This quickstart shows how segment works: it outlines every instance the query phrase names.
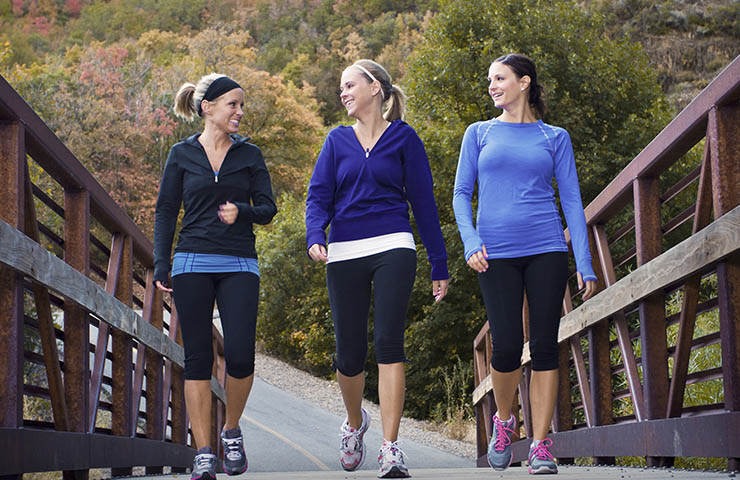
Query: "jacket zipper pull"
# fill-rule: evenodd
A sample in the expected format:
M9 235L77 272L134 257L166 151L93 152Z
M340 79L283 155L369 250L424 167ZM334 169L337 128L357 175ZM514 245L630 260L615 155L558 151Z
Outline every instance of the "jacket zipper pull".
M214 175L215 183L218 183L218 173L215 173Z
M370 149L368 148L366 148L366 158L369 158Z

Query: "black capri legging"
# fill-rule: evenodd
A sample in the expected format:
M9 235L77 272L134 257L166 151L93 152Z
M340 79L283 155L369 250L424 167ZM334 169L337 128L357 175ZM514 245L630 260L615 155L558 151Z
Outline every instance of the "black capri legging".
M565 289L568 275L568 256L566 252L552 252L518 258L502 259L488 259L489 266L486 272L480 273L478 277L487 312L492 340L492 352L491 365L498 372L511 372L520 367L523 348L523 334L522 317L523 295L526 290L529 309L529 344L533 370L538 371L558 369L558 349L557 338Z
M364 371L368 350L368 319L371 296L371 286L374 291L374 339L376 359L379 364L388 364L406 361L404 349L404 335L408 303L414 285L416 265L416 251L406 248L399 248L361 258L329 263L327 267L327 282L336 340L336 354L333 366L346 376L354 376Z
M259 291L259 276L248 272L236 272L232 273L184 273L173 277L173 295L182 331L185 356L185 380L207 380L211 378L213 362L212 319L214 300L217 302L223 331L226 371L233 378L245 378L254 372L256 322Z

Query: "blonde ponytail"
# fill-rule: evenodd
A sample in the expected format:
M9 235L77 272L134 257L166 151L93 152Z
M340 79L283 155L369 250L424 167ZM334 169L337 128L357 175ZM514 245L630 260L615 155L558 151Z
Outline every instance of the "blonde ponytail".
M405 110L406 96L402 89L396 85L392 85L390 94L387 103L386 111L383 116L388 121L393 121L398 119L403 120L405 115Z
M192 121L197 114L194 96L197 87L191 83L184 83L177 92L174 103L173 110L176 115L188 121Z

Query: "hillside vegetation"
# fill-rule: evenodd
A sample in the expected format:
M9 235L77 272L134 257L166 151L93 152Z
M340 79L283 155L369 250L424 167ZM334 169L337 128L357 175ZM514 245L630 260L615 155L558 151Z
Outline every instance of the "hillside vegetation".
M263 150L279 200L279 213L272 225L258 230L263 295L258 332L263 349L318 375L329 376L334 342L323 267L309 262L305 254L303 214L306 183L325 134L332 125L349 122L338 99L338 81L343 68L360 58L376 58L410 94L408 120L424 140L433 170L438 207L447 244L452 285L448 298L435 306L429 293L429 269L422 244L418 246L419 270L408 318L407 348L409 380L406 413L419 418L449 418L449 398L465 399L471 390L472 339L486 319L475 278L462 259L462 248L450 204L458 149L466 124L497 114L486 94L486 69L492 59L511 50L528 54L537 61L550 109L544 120L570 130L586 204L740 51L740 2L645 1L499 0L494 2L437 0L334 0L12 0L0 4L0 71L150 237L159 179L170 145L202 127L175 119L170 107L178 86L215 70L235 77L246 89L246 106L241 131ZM373 351L368 359L368 397L377 398ZM37 182L54 197L54 184L40 175Z

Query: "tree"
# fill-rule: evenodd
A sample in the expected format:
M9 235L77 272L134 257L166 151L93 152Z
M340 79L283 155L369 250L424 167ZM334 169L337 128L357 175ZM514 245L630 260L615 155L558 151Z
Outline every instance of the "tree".
M8 73L8 79L85 166L92 171L109 193L129 214L145 232L151 235L158 184L170 146L202 128L199 124L178 121L171 110L175 94L184 81L196 82L201 76L214 71L225 73L240 82L245 91L245 111L240 131L262 149L277 192L299 190L315 158L314 150L320 144L322 128L310 87L299 88L284 83L281 78L253 68L255 50L247 45L252 38L241 29L205 29L193 37L158 31L146 32L137 41L127 40L107 45L95 41L86 47L70 47L62 57L43 65L15 66Z

